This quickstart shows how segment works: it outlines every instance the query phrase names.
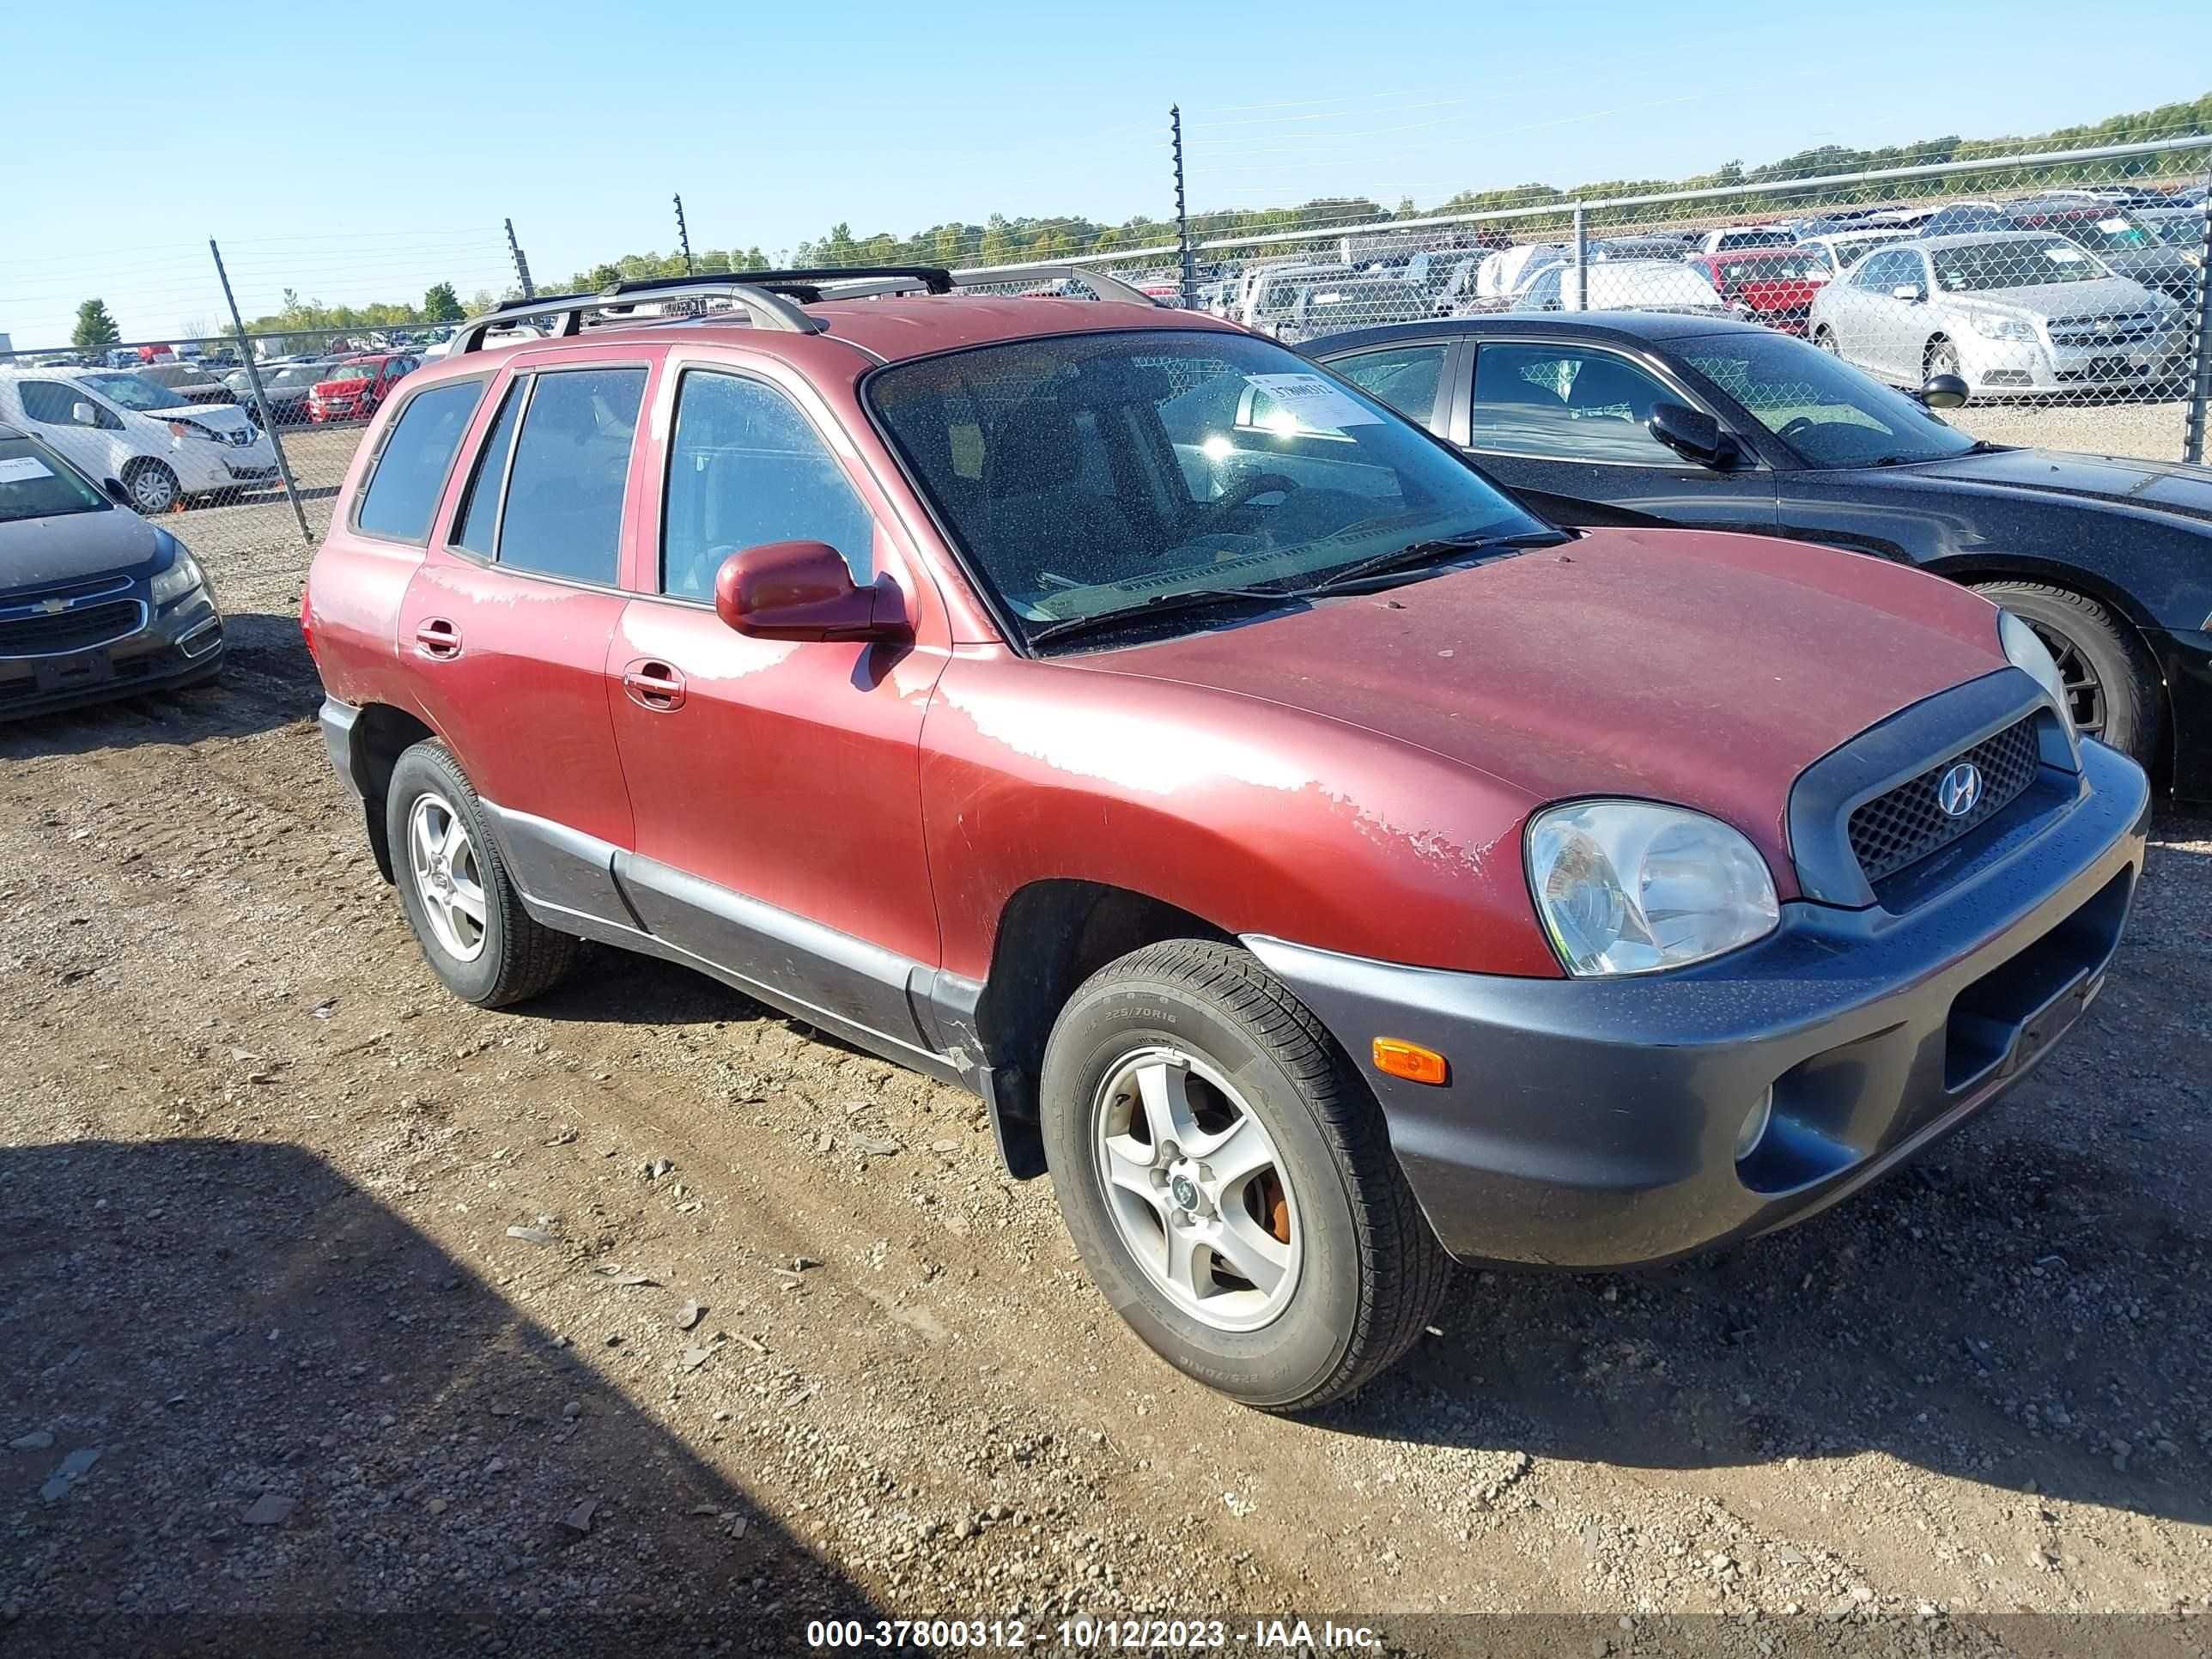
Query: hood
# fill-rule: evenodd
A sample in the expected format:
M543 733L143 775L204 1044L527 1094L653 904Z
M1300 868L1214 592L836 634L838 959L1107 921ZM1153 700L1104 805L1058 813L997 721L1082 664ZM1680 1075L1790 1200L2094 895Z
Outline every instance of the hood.
M1324 601L1310 609L1200 635L1062 660L1091 670L1178 682L1267 700L1415 745L1504 781L1535 804L1585 795L1626 795L1675 802L1711 813L1749 836L1789 887L1786 808L1790 786L1808 763L1913 702L2004 666L1992 606L1963 588L1881 560L1762 538L1678 530L1610 530L1377 593Z
M1938 296L1936 303L1966 308L1983 307L2020 312L2044 318L2131 314L2160 307L2158 301L2140 283L2128 277L2114 276L2087 281L2045 283L1966 293L1946 293Z
M183 403L174 408L158 411L142 411L145 418L164 422L170 419L187 420L211 430L225 434L252 429L252 422L240 405L225 403L200 404Z
M42 588L147 566L155 562L162 550L163 534L130 510L119 507L0 523L0 594Z
M2044 497L2160 513L2212 527L2212 466L2031 449L1968 455L1899 470L1920 478L1936 478L2012 490Z

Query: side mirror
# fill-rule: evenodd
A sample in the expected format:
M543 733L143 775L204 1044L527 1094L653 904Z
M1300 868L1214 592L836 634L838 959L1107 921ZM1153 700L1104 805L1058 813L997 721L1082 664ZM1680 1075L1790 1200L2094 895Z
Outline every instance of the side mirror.
M126 488L120 479L111 476L101 480L103 489L110 500L118 505L128 507L135 505Z
M73 423L85 427L96 427L98 423L98 412L95 406L88 401L80 400L74 402L71 408L71 419Z
M1734 445L1714 416L1679 404L1662 402L1655 404L1647 422L1647 429L1656 441L1693 463L1709 467L1720 467L1734 456Z
M1894 285L1890 291L1893 298L1908 302L1917 303L1923 300L1924 295L1920 284L1913 282Z
M732 555L720 567L715 583L716 613L734 630L749 636L808 641L901 641L911 638L913 629L897 586L884 576L866 588L855 585L843 556L819 541L791 541L757 545Z
M1964 406L1968 400L1969 389L1962 377L1944 373L1929 377L1917 394L1919 401L1930 409L1951 409Z

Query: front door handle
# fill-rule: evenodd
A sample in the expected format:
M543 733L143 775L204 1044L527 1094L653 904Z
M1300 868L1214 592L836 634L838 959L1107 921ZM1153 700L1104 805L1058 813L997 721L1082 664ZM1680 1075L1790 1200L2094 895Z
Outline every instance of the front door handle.
M452 660L462 653L462 638L456 624L443 617L428 617L421 622L416 629L415 637L418 654L436 660Z
M681 708L686 698L686 683L684 675L672 665L654 659L639 659L629 664L623 672L623 683L627 695L639 706L659 713Z

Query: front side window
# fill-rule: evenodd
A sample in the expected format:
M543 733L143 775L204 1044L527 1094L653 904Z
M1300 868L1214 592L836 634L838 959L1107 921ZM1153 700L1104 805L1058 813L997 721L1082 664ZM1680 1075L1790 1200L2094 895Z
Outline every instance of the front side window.
M1366 393L1339 384L1275 343L1238 334L1176 331L1087 335L1021 341L900 363L871 376L866 394L882 428L982 582L1002 599L1025 635L1052 623L1129 611L1155 599L1224 588L1291 592L1372 557L1439 538L1541 535L1547 528L1457 459Z
M427 389L405 404L387 433L356 516L356 526L364 533L408 542L423 542L455 454L483 393L484 382L474 379Z
M69 384L44 381L25 381L21 384L20 393L27 419L46 424L69 426L91 423L80 422L74 412L79 403L91 404Z
M640 367L574 370L537 374L517 436L498 537L496 559L505 568L611 586L617 580L623 513L632 445L647 371Z
M824 542L843 556L857 585L872 580L874 526L866 505L812 426L783 393L760 382L728 374L694 369L680 383L664 505L660 589L669 596L711 600L717 571L730 556L749 547L796 539Z
M104 495L56 455L32 440L19 436L0 436L0 524L106 510L110 504ZM0 585L13 585L25 578L9 572L4 562L0 562Z
M1427 425L1433 413L1447 348L1440 343L1426 343L1365 352L1331 362L1334 371L1413 421Z
M1612 353L1572 345L1486 343L1478 350L1474 381L1472 443L1476 449L1553 459L1680 467L1683 459L1651 436L1645 425L1655 404L1683 402L1682 397L1651 375Z
M1681 359L1724 392L1812 467L1833 468L1939 459L1966 453L1973 442L1916 400L1881 383L1826 352L1779 333L1744 332L1686 340L1677 348Z
M1930 251L1936 286L1944 292L1971 292L2095 280L2111 274L2092 254L2062 236L2001 239L1939 248Z

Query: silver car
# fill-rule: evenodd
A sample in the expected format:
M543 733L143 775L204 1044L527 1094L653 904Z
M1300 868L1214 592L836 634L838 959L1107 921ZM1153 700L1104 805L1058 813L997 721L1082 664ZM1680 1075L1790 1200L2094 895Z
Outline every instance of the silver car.
M2166 296L2112 272L2096 256L2064 237L2043 232L1968 232L1895 243L1865 254L1843 279L1827 283L1813 301L1809 321L1812 343L1893 384L1917 387L1938 374L1962 378L1971 394L2037 395L2156 386L2183 371L2186 343L2181 309Z

